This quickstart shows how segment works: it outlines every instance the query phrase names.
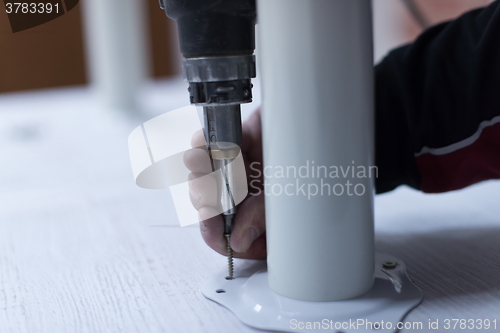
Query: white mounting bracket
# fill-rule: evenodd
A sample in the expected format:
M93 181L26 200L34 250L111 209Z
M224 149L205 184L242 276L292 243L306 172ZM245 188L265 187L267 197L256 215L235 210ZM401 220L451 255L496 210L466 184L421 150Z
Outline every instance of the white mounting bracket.
M229 309L244 323L258 329L289 332L333 332L340 333L357 332L398 332L398 323L404 327L404 318L410 311L421 303L423 295L419 288L413 284L406 273L406 266L402 261L390 255L384 254L376 254L375 261L375 280L372 289L366 293L355 298L330 302L321 302L303 301L289 298L276 293L269 288L267 277L267 269L265 261L254 263L250 266L236 271L235 279L226 281L226 274L222 273L207 280L202 287L202 292L205 297L218 303Z

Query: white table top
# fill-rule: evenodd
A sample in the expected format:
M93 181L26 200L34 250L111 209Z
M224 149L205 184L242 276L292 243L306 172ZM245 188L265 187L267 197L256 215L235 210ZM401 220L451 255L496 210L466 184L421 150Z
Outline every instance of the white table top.
M198 289L204 280L226 268L226 259L205 246L197 228L181 228L176 225L176 216L166 191L141 189L135 186L128 157L127 138L130 131L144 120L186 104L185 85L178 80L151 85L148 94L147 116L142 119L124 117L123 114L98 111L96 102L87 89L80 88L0 95L0 213L0 332L258 332L243 324L226 309L204 298ZM496 319L500 330L500 181L490 181L463 190L441 195L424 195L407 187L376 197L376 218L377 248L406 260L411 278L425 292L425 301L407 317L407 321L430 321L449 319ZM463 332L468 330L440 330L435 332Z

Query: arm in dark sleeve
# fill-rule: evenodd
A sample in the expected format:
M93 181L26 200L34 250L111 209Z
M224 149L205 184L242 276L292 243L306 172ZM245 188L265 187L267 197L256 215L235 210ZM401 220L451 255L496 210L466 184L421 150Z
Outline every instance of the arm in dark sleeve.
M377 193L389 191L400 185L405 184L425 192L435 193L459 189L483 180L500 178L500 2L496 1L487 7L471 11L453 21L437 25L427 30L412 44L393 50L375 69L376 91L376 161L380 175L376 181Z

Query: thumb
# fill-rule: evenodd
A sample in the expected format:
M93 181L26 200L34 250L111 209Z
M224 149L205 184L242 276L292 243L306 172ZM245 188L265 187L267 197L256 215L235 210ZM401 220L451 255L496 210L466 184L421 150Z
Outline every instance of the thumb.
M264 196L263 194L256 196L250 196L239 205L235 220L230 242L231 248L238 253L252 252L256 251L259 252L264 251L264 256L265 258L265 238L263 238L264 244L259 244L262 242L253 242L265 233L265 219ZM251 257L260 256L257 252Z

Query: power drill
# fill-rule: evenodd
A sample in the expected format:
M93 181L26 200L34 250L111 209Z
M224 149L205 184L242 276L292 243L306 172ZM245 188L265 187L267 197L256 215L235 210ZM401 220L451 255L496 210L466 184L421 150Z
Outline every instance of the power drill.
M251 79L256 76L255 58L254 54L255 46L256 0L159 0L161 8L165 10L168 17L175 20L177 24L181 52L184 58L183 63L184 75L189 84L190 103L203 107L204 129L207 146L211 154L214 170L220 169L223 176L220 199L222 207L229 207L222 214L224 222L224 234L227 244L229 274L227 279L233 279L233 254L229 242L236 208L230 191L232 172L230 163L236 156L242 143L241 111L240 104L252 102L252 87Z

